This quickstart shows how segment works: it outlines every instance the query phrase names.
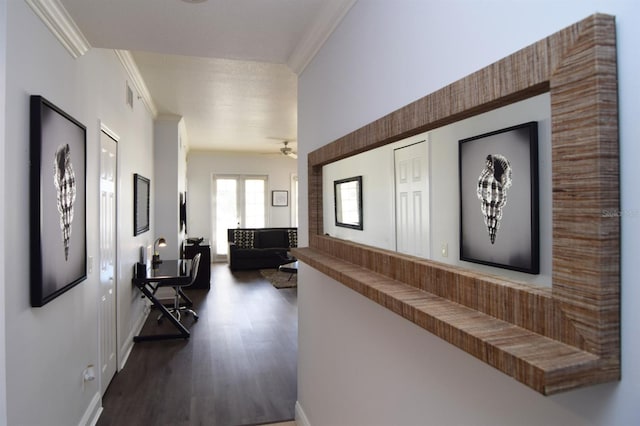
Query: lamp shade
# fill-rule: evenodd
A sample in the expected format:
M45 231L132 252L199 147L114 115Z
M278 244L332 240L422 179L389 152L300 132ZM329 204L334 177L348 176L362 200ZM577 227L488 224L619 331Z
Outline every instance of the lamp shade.
M157 247L163 247L168 246L164 237L160 237L155 240L153 248L154 249L154 253L152 258L152 262L153 264L157 264L161 263L160 257L159 254Z
M158 237L154 243L154 252L157 251L156 247L165 247L167 246L166 239L163 237Z

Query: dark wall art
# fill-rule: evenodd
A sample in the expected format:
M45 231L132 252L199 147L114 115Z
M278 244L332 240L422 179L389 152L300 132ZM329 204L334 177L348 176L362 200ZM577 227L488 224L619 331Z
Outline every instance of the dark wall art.
M30 157L31 161L30 178L30 238L31 270L30 278L31 304L34 308L42 306L86 279L86 130L85 126L42 97L34 95L31 99L30 110Z
M335 225L358 230L363 230L363 225L362 176L348 178L334 181L334 196L335 218Z
M538 149L537 122L530 122L459 141L460 209L460 259L534 274L539 273L538 185Z
M144 233L150 229L150 180L138 174L134 174L134 236Z
M186 198L187 194L185 191L184 193L180 192L179 209L179 215L180 229L186 233L187 233L187 205Z

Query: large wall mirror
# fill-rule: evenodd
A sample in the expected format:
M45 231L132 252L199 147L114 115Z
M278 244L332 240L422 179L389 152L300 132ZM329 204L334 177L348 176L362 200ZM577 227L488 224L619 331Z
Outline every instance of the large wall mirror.
M309 248L294 249L294 255L307 264L545 395L620 378L619 306L620 233L618 216L604 213L619 210L619 197L615 23L612 16L596 14L412 103L309 154ZM395 250L395 230L375 243L332 229L326 221L323 185L336 162L362 153L375 156L379 147L396 149L427 141L426 156L432 156L431 165L445 164L433 159L440 149L453 151L456 165L459 136L446 137L447 143L438 144L436 134L452 124L475 119L492 130L519 123L501 123L481 115L536 100L548 106L548 117L527 114L518 122L537 121L549 136L547 148L542 144L540 165L547 161L548 170L540 173L541 274L548 280L547 286L527 284L520 276L505 275L442 259L441 241L456 244L455 227L442 227L442 219L431 209L430 245L425 256L408 255ZM444 171L434 166L429 172L431 199L437 199ZM436 228L446 233L434 238Z

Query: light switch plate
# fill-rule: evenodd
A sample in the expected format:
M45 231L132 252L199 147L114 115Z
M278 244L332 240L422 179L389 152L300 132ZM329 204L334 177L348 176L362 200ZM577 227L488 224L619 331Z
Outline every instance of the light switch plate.
M448 243L444 242L443 242L441 246L441 253L442 257L448 257Z

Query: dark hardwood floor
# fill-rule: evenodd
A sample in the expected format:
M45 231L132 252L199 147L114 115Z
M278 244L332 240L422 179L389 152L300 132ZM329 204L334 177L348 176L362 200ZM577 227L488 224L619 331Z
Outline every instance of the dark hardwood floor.
M230 426L263 424L293 419L297 392L297 289L276 289L256 271L240 271L232 273L226 264L212 264L212 286L209 291L194 289L185 292L193 301L200 318L196 323L190 316L182 320L191 331L191 338L174 340L136 343L124 369L116 374L103 399L103 410L97 426L174 425L185 426L189 425ZM144 333L157 331L169 326L166 320L159 326L156 322L156 312L152 311L145 325Z

